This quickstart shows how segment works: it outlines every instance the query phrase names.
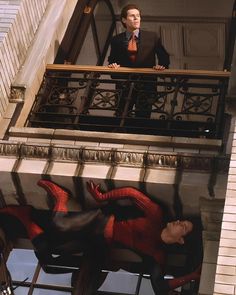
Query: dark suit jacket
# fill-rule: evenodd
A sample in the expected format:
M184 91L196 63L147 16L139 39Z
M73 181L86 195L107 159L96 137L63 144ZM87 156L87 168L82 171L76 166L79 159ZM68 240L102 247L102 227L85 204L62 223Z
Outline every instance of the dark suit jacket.
M137 42L138 49L136 61L133 63L129 60L128 51L127 52L128 41L125 32L114 36L111 42L111 48L110 55L108 59L109 64L116 63L122 66L131 67L152 68L156 63L155 56L157 56L159 65L164 65L167 69L169 65L169 54L162 45L160 39L155 32L152 32L140 30L139 35Z

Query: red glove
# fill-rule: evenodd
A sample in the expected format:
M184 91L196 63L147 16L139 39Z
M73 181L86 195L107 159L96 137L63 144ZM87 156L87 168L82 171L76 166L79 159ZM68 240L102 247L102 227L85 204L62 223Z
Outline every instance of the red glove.
M87 188L96 201L101 202L101 201L118 200L127 199L131 200L136 207L142 210L145 214L145 215L153 218L156 220L156 216L160 216L160 205L156 204L149 198L143 193L137 189L132 187L124 187L112 189L112 190L105 193L101 193L100 190L100 186L95 184L91 181L87 183Z
M103 200L102 197L102 193L100 191L100 184L95 184L91 181L89 182L87 182L87 189L94 198L96 201L101 202Z

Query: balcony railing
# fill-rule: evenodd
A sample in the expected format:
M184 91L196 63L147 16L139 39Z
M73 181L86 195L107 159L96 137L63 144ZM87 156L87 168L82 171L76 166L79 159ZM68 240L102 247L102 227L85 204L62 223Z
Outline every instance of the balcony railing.
M115 70L107 67L97 66L53 65L48 65L45 73L43 82L37 96L27 121L27 126L60 129L67 129L112 132L121 132L137 134L165 135L214 138L221 138L223 133L225 121L224 110L224 104L228 81L230 73L221 71L173 70L156 71L152 69L142 69L120 68Z

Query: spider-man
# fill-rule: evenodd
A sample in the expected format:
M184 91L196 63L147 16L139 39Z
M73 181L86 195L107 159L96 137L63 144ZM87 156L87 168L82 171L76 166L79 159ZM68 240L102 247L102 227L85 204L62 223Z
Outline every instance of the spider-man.
M184 237L193 230L193 225L189 220L180 221L178 220L164 224L163 219L163 213L161 207L150 199L140 191L132 187L127 187L117 188L105 193L101 193L99 185L96 185L91 181L87 183L87 189L93 197L98 203L107 202L109 207L110 201L116 201L124 199L129 199L132 203L133 207L137 208L142 213L134 217L118 218L115 214L109 213L101 208L77 212L68 212L67 205L69 194L66 190L49 180L39 180L38 185L44 188L55 201L53 212L47 222L39 222L38 214L38 210L30 206L10 206L0 209L0 213L5 215L12 216L20 221L26 230L28 238L32 241L38 257L41 264L44 265L59 260L53 254L60 252L61 256L83 251L92 247L99 251L99 249L108 249L118 244L134 251L143 258L143 262L147 270L150 274L151 281L155 294L167 294L167 292L185 284L190 281L200 279L200 268L193 272L183 276L171 279L164 279L165 253L165 245L177 243L184 244Z

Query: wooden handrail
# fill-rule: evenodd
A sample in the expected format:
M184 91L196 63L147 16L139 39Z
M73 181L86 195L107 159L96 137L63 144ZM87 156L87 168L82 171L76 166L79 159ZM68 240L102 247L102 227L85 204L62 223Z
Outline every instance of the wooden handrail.
M195 70L173 69L167 69L159 71L149 68L138 68L120 67L116 69L109 68L108 66L100 66L80 65L58 64L48 64L46 68L47 71L60 71L86 72L115 73L121 73L152 74L158 74L158 76L193 76L217 78L229 78L231 73L232 72L226 71L221 71L199 70Z

